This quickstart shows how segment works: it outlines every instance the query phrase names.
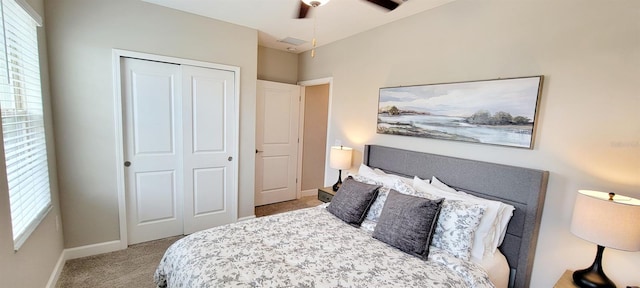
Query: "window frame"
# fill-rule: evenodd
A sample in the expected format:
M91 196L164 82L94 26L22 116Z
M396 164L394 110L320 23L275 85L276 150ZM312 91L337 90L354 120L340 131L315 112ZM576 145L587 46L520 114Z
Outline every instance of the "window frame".
M45 218L52 209L51 176L49 169L48 147L42 88L42 68L40 64L38 28L42 26L42 17L24 0L0 0L0 54L1 68L0 91L0 103L2 122L0 129L3 144L0 148L2 160L0 165L4 165L6 185L11 213L11 225L14 250L18 251ZM11 145L11 139L17 140L18 145ZM15 146L22 147L17 152Z

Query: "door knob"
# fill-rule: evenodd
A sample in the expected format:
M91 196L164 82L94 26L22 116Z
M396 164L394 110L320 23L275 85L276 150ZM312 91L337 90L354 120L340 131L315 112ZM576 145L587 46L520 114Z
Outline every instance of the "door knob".
M256 149L255 151L256 155L258 153L260 153L265 151L261 150Z
M233 157L229 156L228 159L228 161L232 161Z
M131 162L129 161L125 161L124 164L125 167L129 167L131 164Z

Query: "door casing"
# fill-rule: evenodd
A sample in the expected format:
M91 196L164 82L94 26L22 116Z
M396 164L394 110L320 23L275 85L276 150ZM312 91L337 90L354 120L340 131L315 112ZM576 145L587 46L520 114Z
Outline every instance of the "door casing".
M332 128L329 121L332 116L333 77L322 78L302 81L296 83L302 87L302 107L304 107L304 102L306 101L305 88L307 86L313 86L325 84L329 85L327 120L327 127L326 148L325 155L329 155L331 147ZM325 157L325 174L324 185L327 186L334 183L338 173L329 173L329 157ZM304 108L302 108L300 115L300 131L299 135L300 139L300 147L303 147L304 131L303 127L304 125ZM298 171L298 179L302 179L302 149L298 149L299 153L298 160L299 158ZM302 193L301 188L301 181L298 181L298 199L302 196L310 196L310 195Z

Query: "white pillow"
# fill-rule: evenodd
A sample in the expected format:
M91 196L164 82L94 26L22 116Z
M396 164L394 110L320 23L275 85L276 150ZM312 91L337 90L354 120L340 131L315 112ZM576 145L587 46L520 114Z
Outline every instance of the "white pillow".
M403 177L398 175L390 174L385 173L383 170L377 168L373 169L376 174L383 175L399 179L409 186L411 186L413 182L413 178Z
M390 188L392 188L396 180L396 178L391 177L385 174L381 171L379 171L383 173L381 174L375 171L371 168L363 164L361 164L358 171L358 175L365 177L378 182L382 183L383 186Z
M358 175L360 175L379 182L383 183L383 185L392 189L396 179L400 180L411 186L414 178L408 178L397 175L392 174L388 174L383 171L379 169L373 169L364 164L361 164L358 171Z
M496 249L501 245L505 237L507 229L509 222L512 217L515 210L515 207L511 205L498 201L486 199L460 191L457 192L474 198L481 199L488 201L492 201L496 202L500 204L500 211L498 215L498 224L497 231L499 231L495 236L493 242L492 247L493 245L492 253L495 253Z
M503 210L501 214L501 219L500 223L502 232L500 234L499 240L495 246L496 248L502 245L503 242L506 234L508 225L512 217L515 210L514 206L503 203L501 203L503 207ZM494 252L495 254L495 250L494 248Z
M433 184L430 184L415 176L413 188L418 191L422 191L449 200L456 200L484 206L485 210L481 220L474 235L471 255L476 258L481 259L484 257L485 253L493 253L494 249L493 248L495 235L501 232L497 229L499 222L498 214L500 210L499 202L495 201L491 202L487 200L479 198L472 198L466 195L456 192L455 193L444 191L438 188Z
M434 176L433 175L430 184L441 190L454 193L459 192L455 190L456 189L450 187L444 183ZM427 180L422 180L425 181Z
M499 203L500 208L499 208L497 225L493 240L493 244L491 246L491 253L495 253L496 250L502 243L506 234L508 224L510 220L513 215L515 208L514 206L497 201L482 198L462 192L463 191L457 191L442 182L434 176L433 176L431 180L431 184L443 190L451 192L459 193L482 200L491 201Z

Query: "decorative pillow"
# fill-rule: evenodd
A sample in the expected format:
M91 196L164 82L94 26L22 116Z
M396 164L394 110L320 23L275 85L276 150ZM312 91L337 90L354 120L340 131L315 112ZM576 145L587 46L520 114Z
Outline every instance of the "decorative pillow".
M384 186L380 188L377 198L372 205L367 214L366 219L372 221L377 222L383 209L386 200L388 196L389 190L393 189L403 194L415 196L420 196L418 192L410 186L406 184L403 180L399 179L395 179L389 183L393 185L391 188ZM375 181L374 181L374 183L380 183Z
M376 198L379 190L380 186L363 183L356 181L351 177L344 180L342 185L338 190L327 208L328 211L347 223L356 226L360 225L364 219L368 210Z
M491 201L484 199L470 196L456 191L455 193L444 191L435 187L435 185L422 181L419 177L414 177L414 188L419 191L433 195L426 198L444 198L448 200L458 200L470 204L478 204L485 208L482 218L473 237L473 242L471 254L475 259L483 259L484 255L495 252L493 247L496 234L499 233L498 216L500 206L497 201ZM438 180L433 178L431 182L434 183Z
M379 190L377 197L371 206L367 214L365 219L370 221L377 222L379 218L384 207L385 202L388 196L388 194L391 189L383 186Z
M444 199L441 211L433 238L432 245L448 252L455 257L465 260L469 260L474 242L474 236L485 210L481 205L466 203L462 201Z
M376 198L368 211L365 219L374 222L373 226L375 227L375 223L378 219L382 210L390 188L383 186L382 182L374 180L359 174L349 174L350 177L359 182L375 185L382 186L379 190ZM373 171L365 165L361 165L361 170L366 169Z
M443 199L431 200L414 196L402 194L394 190L390 190L389 194L385 203L383 210L373 233L373 237L399 249L407 253L418 257L424 260L428 257L430 243L433 235Z
M495 224L495 231L491 245L487 245L487 249L485 252L495 253L495 251L502 243L506 234L508 224L515 210L514 206L498 201L481 198L461 191L457 191L433 176L431 180L431 184L440 189L449 192L465 195L485 202L489 209L498 209Z
M393 189L403 194L415 196L421 196L419 192L414 189L411 185L412 184L408 184L401 180L402 181L397 181L393 183L393 185L392 189Z

